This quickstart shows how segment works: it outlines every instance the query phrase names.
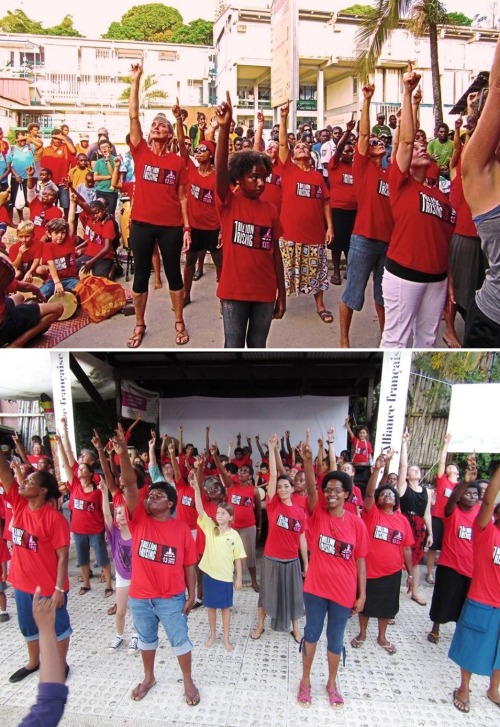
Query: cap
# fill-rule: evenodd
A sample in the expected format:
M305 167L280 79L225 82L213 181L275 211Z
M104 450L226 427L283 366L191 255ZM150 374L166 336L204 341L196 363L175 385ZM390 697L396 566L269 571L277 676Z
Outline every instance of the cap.
M80 136L80 140L89 140L89 138L90 138L88 134L81 134Z
M216 146L213 142L209 140L204 140L206 141L200 142L200 146L203 144L209 150L212 157L216 156L215 155L215 152Z
M102 127L98 129L98 135L104 135L109 136L109 132L108 131L105 127Z

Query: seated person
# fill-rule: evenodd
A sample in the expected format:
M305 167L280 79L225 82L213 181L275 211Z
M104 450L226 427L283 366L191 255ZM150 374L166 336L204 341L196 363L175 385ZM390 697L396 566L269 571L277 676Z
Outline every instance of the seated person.
M27 185L27 202L30 213L30 219L34 225L34 236L35 242L44 241L45 227L51 219L61 218L64 215L62 209L56 205L59 192L58 186L51 182L46 183L40 193L36 194L34 171L34 167L28 167L27 172L28 176Z
M57 321L63 312L63 305L58 303L54 304L46 303L43 295L39 289L31 283L15 280L15 269L4 255L0 254L0 347L16 341L15 347L20 347L36 335L47 330L53 322ZM24 298L20 295L16 295L17 291L24 292L31 292L44 302L40 304L24 303Z
M16 271L16 279L21 279L27 282L31 283L34 275L39 277L46 278L48 274L48 267L41 265L42 251L43 243L35 240L35 226L33 222L29 221L22 221L17 228L17 240L10 247L8 253L11 261Z
M84 240L77 248L77 269L99 277L108 277L114 262L115 253L113 243L116 237L116 229L112 218L107 212L106 204L102 199L97 199L89 205L81 195L71 188L73 193L72 197L83 209L80 219L84 233Z
M48 266L50 278L40 289L43 295L49 297L54 294L60 295L65 291L71 291L79 281L77 276L76 263L76 238L72 223L67 222L64 218L51 220L47 226L49 240L43 244L42 262Z

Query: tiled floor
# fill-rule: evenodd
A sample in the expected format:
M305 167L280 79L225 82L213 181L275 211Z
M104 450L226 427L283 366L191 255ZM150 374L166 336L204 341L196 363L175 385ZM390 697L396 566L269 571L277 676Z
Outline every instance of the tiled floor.
M69 607L74 631L68 660L72 668L68 682L70 692L61 726L96 727L153 727L157 725L239 727L289 727L312 725L344 725L351 727L436 727L461 724L477 727L492 727L499 724L499 710L485 697L486 677L473 677L470 715L462 715L452 706L451 695L458 682L458 669L446 656L454 628L452 624L443 627L441 642L436 646L428 643L425 636L429 630L428 607L422 608L401 592L401 609L394 626L389 627L390 640L397 646L397 653L391 657L376 644L376 624L371 622L367 642L357 651L348 644L357 631L357 619L350 621L346 633L347 661L338 674L340 689L345 698L345 707L337 711L329 707L324 687L326 680L325 639L321 639L313 669L313 705L308 708L299 707L296 698L301 662L297 645L289 634L272 632L268 623L260 641L252 641L248 635L256 619L257 596L248 585L236 595L232 624L233 653L225 652L220 638L210 651L203 646L207 633L207 617L203 607L189 616L190 637L193 643L193 675L201 694L201 702L196 708L185 705L178 666L164 637L157 652L156 685L142 702L132 702L129 691L142 679L141 657L127 654L127 638L131 633L131 622L128 618L125 643L117 653L108 652L107 645L114 635L113 619L105 613L112 601L103 599L104 585L92 580L92 591L82 597L77 596L77 573L73 556L69 567L74 590L70 592ZM25 662L25 647L17 626L13 599L9 590L8 598L11 621L0 625L1 658L0 723L3 727L15 727L35 699L38 680L36 674L18 685L8 683L8 676ZM425 585L422 590L430 603L431 589Z

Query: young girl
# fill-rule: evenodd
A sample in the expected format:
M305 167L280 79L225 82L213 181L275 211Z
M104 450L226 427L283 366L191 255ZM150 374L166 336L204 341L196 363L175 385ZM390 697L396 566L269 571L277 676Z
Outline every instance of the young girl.
M358 430L358 436L355 435L349 424L349 417L346 416L345 423L351 443L352 457L352 464L371 464L373 452L372 446L369 440L369 433L367 428L362 426Z
M98 488L102 494L102 507L104 516L106 536L110 546L116 570L116 607L115 618L116 636L109 646L109 651L116 651L123 643L123 638L131 576L132 552L131 554L132 541L131 534L129 529L125 505L119 505L115 507L114 518L111 514L108 493L108 487L102 477ZM129 653L138 653L138 635L134 633L129 644Z
M198 514L198 522L206 537L205 551L200 562L200 568L203 572L203 602L208 611L210 633L205 645L209 649L216 641L216 616L217 608L221 608L223 628L223 640L226 650L231 652L234 648L229 639L231 608L233 604L233 572L236 567L235 589L239 591L242 587L242 561L246 555L240 536L231 526L234 516L234 509L230 504L221 502L217 508L216 523L205 513L200 490L200 484L203 480L203 457L198 457L196 461L197 478L193 480L196 507Z

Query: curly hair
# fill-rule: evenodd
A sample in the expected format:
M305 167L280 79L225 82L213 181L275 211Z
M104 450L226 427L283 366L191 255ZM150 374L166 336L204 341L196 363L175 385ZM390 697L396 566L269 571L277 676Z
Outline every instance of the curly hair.
M264 166L268 175L272 172L272 162L266 154L249 149L233 153L229 160L228 169L231 183L236 184L244 176L257 166Z

